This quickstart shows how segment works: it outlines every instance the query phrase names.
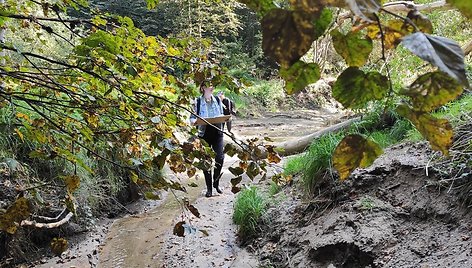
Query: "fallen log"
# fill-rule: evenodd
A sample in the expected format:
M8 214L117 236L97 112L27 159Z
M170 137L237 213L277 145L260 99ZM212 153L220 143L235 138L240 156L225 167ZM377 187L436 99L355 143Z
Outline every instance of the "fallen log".
M274 144L276 151L282 156L286 156L295 154L303 152L314 140L324 135L331 133L335 133L345 129L355 122L361 119L360 117L356 117L331 126L315 132L305 136L295 138L295 139Z
M274 150L278 152L280 156L287 156L292 155L303 152L307 147L309 147L312 141L324 135L331 133L335 133L345 129L355 122L361 119L360 117L356 117L328 127L310 134L287 141L272 144L270 144L274 146ZM238 141L234 136L228 135L232 140L230 141L225 140L225 145L230 142L238 150L244 150L237 144L241 144L241 141ZM261 158L267 158L267 153L263 146L257 147L262 151L256 154Z

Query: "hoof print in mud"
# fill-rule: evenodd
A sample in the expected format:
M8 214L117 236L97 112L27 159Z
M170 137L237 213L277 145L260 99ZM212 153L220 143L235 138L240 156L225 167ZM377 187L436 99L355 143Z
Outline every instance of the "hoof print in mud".
M344 242L340 243L332 244L313 249L310 252L310 257L313 262L314 267L325 267L348 268L354 268L375 267L373 262L374 258L370 253L362 251L358 246L352 243L347 243Z

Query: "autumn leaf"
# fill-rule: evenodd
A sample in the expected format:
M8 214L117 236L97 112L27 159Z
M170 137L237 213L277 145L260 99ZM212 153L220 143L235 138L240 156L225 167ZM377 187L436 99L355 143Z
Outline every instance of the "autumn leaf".
M433 32L433 28L432 23L426 16L422 14L417 10L412 10L410 11L409 11L407 16L415 25L420 31L425 33L432 34ZM404 22L407 23L409 22Z
M184 237L185 235L185 231L184 224L186 224L186 222L185 221L181 221L179 222L174 226L173 230L173 234L178 236L180 237Z
M240 167L229 167L228 169L233 175L238 176L244 173L244 170Z
M292 65L288 68L281 68L280 72L280 76L285 80L285 84L286 92L290 95L298 92L304 89L308 85L316 82L320 77L320 70L318 64L314 63L306 63L301 61L297 61L296 63Z
M191 204L190 204L188 200L187 199L184 203L186 207L192 214L198 218L200 218L200 214L197 208Z
M358 32L348 32L345 36L337 30L333 30L331 33L332 38L334 47L337 53L343 57L343 58L349 66L357 67L361 67L366 63L369 56L373 48L372 40L370 38L366 39L359 36L362 35Z
M68 241L64 238L56 238L56 237L51 240L50 245L51 250L54 254L59 255L68 249Z
M333 97L338 101L346 108L361 108L369 101L382 99L387 95L389 87L388 84L388 78L377 72L373 72L365 73L356 67L349 67L339 76L333 87Z
M311 47L311 45L314 40L314 26L311 17L299 11L291 11L280 9L274 9L265 15L261 23L262 24L263 40L263 50L265 54L278 62L283 68L287 68L301 58Z
M70 175L66 176L61 176L62 180L63 179L66 186L68 192L72 193L78 189L80 185L80 180L79 176L75 175Z
M24 220L28 218L30 214L30 208L28 200L24 197L20 197L10 206L4 214L0 214L0 230L4 231L10 234L14 234L17 230L17 226Z
M463 87L454 79L445 73L437 71L439 72L432 72L421 76L414 82L410 86L410 88L402 91L400 93L408 96L412 99L413 109L416 111L429 112L457 98L463 91Z
M370 24L367 28L367 36L372 39L383 38L383 42L385 49L390 49L394 48L401 42L401 38L410 34L414 32L415 28L411 25L403 20L397 19L393 19L386 22L380 30L378 23L374 23Z
M396 110L397 110L398 114L408 119L429 142L432 148L432 149L441 151L446 157L449 153L449 148L451 147L453 139L453 130L448 120L444 119L439 119L435 118L428 113L420 111L415 111L406 105L399 105Z
M349 135L343 138L343 140L339 143L334 152L332 157L333 165L339 173L341 181L348 178L352 171L359 167L366 167L372 164L383 152L380 146L374 142L370 140L366 139L360 135L355 134L353 135Z

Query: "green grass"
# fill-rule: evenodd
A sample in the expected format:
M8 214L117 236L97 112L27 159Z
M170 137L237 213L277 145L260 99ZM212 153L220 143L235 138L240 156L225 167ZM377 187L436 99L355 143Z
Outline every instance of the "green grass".
M282 187L273 181L271 181L269 187L269 196L272 197L278 193L282 190Z
M308 150L301 156L294 157L288 160L284 167L284 172L288 175L294 175L300 173L302 174L302 185L307 193L311 193L320 177L331 167L331 157L334 150L337 145L345 133L337 133L335 134L330 134L323 136L312 142Z
M239 193L237 198L235 202L233 218L233 222L239 226L238 233L240 237L243 241L255 235L257 230L257 224L259 220L265 212L266 206L265 198L255 186L252 186L243 190Z

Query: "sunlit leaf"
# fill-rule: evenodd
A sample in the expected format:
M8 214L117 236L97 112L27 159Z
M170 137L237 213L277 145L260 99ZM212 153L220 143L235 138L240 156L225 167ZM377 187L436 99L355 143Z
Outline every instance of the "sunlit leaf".
M359 108L364 106L369 101L382 99L387 95L389 87L388 86L388 78L377 72L373 72L365 73L356 67L349 67L339 76L333 87L333 97L338 101L346 108Z
M463 91L463 87L454 79L445 73L437 71L437 72L428 73L420 77L411 85L409 89L402 91L401 93L408 96L412 99L413 109L417 111L429 112L457 98Z
M314 21L314 40L316 40L323 35L328 28L331 23L333 19L333 12L332 10L328 8L324 8L321 13L319 17Z
M373 48L372 40L368 38L361 38L361 34L358 32L350 32L344 35L337 30L333 30L331 33L332 38L334 47L337 53L343 57L343 58L349 66L357 67L361 67L366 63L369 56Z
M314 26L311 18L302 12L279 9L274 9L265 15L261 23L262 24L263 40L263 50L265 54L275 60L284 68L286 68L300 59L311 47L311 45L314 40Z
M343 140L339 143L334 152L332 157L333 165L339 173L341 181L348 178L352 171L359 167L366 167L372 164L383 152L380 146L374 142L356 134L352 135L349 135L343 138Z
M4 214L0 214L0 230L4 231L10 234L14 234L17 230L17 226L24 220L28 218L30 214L30 208L28 200L24 197L20 197L10 206Z
M286 82L285 86L287 94L292 94L297 93L302 90L308 85L316 82L320 77L320 72L318 64L314 63L306 63L302 61L298 61L287 69L281 67L280 75Z
M159 2L159 0L146 0L148 10L149 9L154 9L156 7Z
M428 113L419 111L415 111L406 105L399 105L396 110L402 116L408 119L429 142L432 148L432 149L441 151L444 155L448 155L453 139L453 130L448 120L444 119L439 119L435 118Z
M472 1L468 0L446 0L446 2L452 5L457 8L466 16L470 19L472 19Z
M427 61L436 66L441 70L457 80L461 83L466 86L469 84L465 73L464 54L460 46L454 41L450 39L438 36L434 36L418 32L407 36L402 39L402 45L416 55L426 61Z
M403 37L412 33L415 31L415 28L411 25L403 20L398 19L394 19L387 21L386 25L383 25L382 28L383 36L377 23L373 23L367 27L367 36L373 39L381 38L383 37L385 49L391 49L396 47L401 41Z

